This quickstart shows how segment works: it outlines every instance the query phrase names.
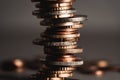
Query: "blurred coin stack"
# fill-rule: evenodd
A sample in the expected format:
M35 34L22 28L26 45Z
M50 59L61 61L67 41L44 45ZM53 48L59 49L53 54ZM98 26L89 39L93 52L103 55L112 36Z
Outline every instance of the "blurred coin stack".
M63 80L68 77L71 77L75 68L83 64L83 60L81 58L77 58L74 54L82 53L83 51L83 49L82 48L78 48L77 42L78 42L80 35L79 31L77 30L83 27L83 25L82 21L87 20L87 16L85 15L77 15L75 14L76 12L75 8L72 8L72 5L75 0L32 0L32 2L36 2L35 8L36 6L37 10L33 11L33 15L37 16L37 18L41 18L43 19L40 23L40 25L45 26L47 26L47 29L40 35L41 39L38 39L33 42L34 44L39 45L43 45L44 47L44 53L47 55L45 60L44 62L45 66L41 67L37 74L31 76L31 79L36 80Z

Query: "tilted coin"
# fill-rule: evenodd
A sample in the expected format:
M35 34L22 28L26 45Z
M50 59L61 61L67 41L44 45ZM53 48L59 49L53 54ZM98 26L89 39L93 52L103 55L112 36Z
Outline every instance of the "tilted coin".
M75 15L75 16L67 18L58 18L56 19L52 18L43 20L48 23L52 23L50 24L54 23L58 23L62 22L60 23L64 22L62 23L67 22L74 22L83 21L88 19L86 15Z
M70 14L66 13L65 14L53 15L37 15L38 18L63 18L70 17L74 16L74 13L68 13ZM44 26L47 26L47 23L43 24L42 23L44 22L39 23Z

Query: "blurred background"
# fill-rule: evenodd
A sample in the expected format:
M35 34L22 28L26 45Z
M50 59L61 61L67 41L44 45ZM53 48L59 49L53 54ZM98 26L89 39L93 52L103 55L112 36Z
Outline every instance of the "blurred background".
M83 47L84 49L84 54L80 55L84 60L93 60L104 59L108 60L113 64L118 65L116 64L120 64L120 8L120 0L76 0L75 4L74 2L74 6L77 10L77 14L83 14L88 15L88 21L84 22L85 26L84 28L80 30L81 36L79 43L79 45ZM40 26L39 23L41 21L34 16L32 16L32 11L35 10L34 5L30 0L0 0L0 61L2 61L8 59L18 58L31 59L39 55L42 56L44 56L43 51L43 47L34 45L32 44L32 40L36 39L34 38L39 38L40 33L44 31L46 27L44 26ZM120 77L119 76L115 76L118 78L114 79L115 80L116 80L120 79ZM85 80L89 79L89 77L84 79ZM92 78L92 80L97 80L94 78ZM112 79L111 77L111 80L114 80Z

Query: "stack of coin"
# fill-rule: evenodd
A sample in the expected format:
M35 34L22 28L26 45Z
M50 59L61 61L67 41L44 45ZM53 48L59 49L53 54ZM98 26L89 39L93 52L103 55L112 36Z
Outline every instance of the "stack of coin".
M75 8L72 7L72 5L75 0L32 0L32 2L36 2L35 8L36 6L37 10L33 11L33 15L37 16L37 18L43 18L43 19L40 23L40 25L45 26L47 26L47 28L44 32L40 34L41 39L34 40L33 43L37 45L43 45L44 47L44 52L47 56L46 55L46 60L44 61L45 67L42 67L38 72L38 73L32 76L32 79L39 80L37 79L50 80L63 80L64 78L71 77L75 68L83 64L83 60L81 58L77 58L74 54L81 53L83 52L83 49L78 47L77 43L80 37L80 33L77 30L83 27L83 21L87 20L87 16L85 15L79 15L75 14L76 12Z

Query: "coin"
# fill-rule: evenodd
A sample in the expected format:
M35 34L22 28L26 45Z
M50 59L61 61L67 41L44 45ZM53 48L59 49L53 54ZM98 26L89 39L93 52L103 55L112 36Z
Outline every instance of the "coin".
M46 61L47 65L50 64L48 65L52 65L65 66L78 66L83 65L83 60L80 59L72 62L68 62L56 61Z
M49 3L49 2L45 4L43 3L45 2L41 3L43 2L36 4L35 7L38 8L45 7L43 8L54 7L63 7L72 6L72 2L68 2L64 3L66 2L62 3L64 2L60 3L56 2Z
M78 38L63 38L65 39L57 38L49 38L51 39L43 37L41 39L37 38L38 39L33 40L33 44L40 45L41 40L42 41L47 42L48 41L49 42L53 42L53 41L57 42L70 41L74 41L72 42L77 41L78 41Z
M63 78L57 77L52 77L45 79L46 80L65 80Z
M62 74L67 73L71 73L73 71L68 70L62 71L64 70L56 70L58 71L51 70L47 70L43 72L44 71L39 71L37 74L41 74L41 72L42 72L45 74Z
M75 70L75 67L66 66L68 67L62 66L53 66L49 65L51 66L42 67L42 69L40 70L47 71L71 71Z
M53 23L46 22L45 20L44 20L40 22L41 25L46 26L73 26L77 24L80 24L80 21L75 22L69 21L71 22L65 22Z
M46 48L59 49L70 49L77 48L77 45L71 45L69 46L43 46Z
M39 43L40 45L51 46L65 46L76 45L78 43L76 42L70 42L72 41L68 42L70 41L62 42L50 42L40 41Z
M59 16L57 17L60 18L58 17L63 18L62 16L63 16L67 15L67 16L66 17L68 16L68 17L72 17L73 16L69 16L68 15L69 14L70 15L71 13L71 15L75 13L77 11L73 8L66 10L62 10L50 11L36 10L35 10L31 13L36 16L41 17L48 16L44 18L47 18L51 17L54 18L55 16ZM47 20L48 20L49 19L47 19ZM61 16L61 17L60 17L60 16Z
M64 71L72 71L76 69L73 67L69 67L57 66L48 66L50 67L46 67L51 70Z
M52 11L47 13L42 13L45 15L55 15L66 14L75 13L77 11L73 8L65 10Z
M48 77L44 78L37 78L40 80L65 80L63 78L57 77ZM42 75L42 77L43 77L43 76Z
M76 29L83 28L84 27L83 23L78 23L80 24L75 23L72 25L69 24L65 26L64 25L60 26L55 26L57 25L50 26L52 27L55 28L53 27L58 28L69 28Z
M66 34L62 35L58 34L53 34L51 35L43 33L44 34L39 35L41 36L51 38L75 38L80 37L80 33L70 34Z
M53 15L37 15L38 18L61 18L70 17L74 16L74 13L68 13L70 14L66 13L65 14ZM40 22L41 25L46 26L47 26L47 23L43 24L42 23L44 22ZM50 26L50 25L49 24L49 26Z
M48 23L52 23L50 24L55 23L60 23L64 22L62 23L67 22L74 22L83 21L88 19L86 15L75 15L75 16L67 18L60 18L56 19L52 18L43 20Z
M50 30L52 29L48 29L43 33L51 35L55 34L58 35L58 34L61 35L66 35L78 33L77 29L73 29L73 31L71 30L72 31L64 31L67 30L68 29L63 29L62 28L60 32L60 29L56 29ZM64 30L63 32L62 30L63 30ZM59 31L58 32L58 30L59 30Z
M72 55L67 55L57 56L53 56L49 55L46 57L46 61L57 61L68 62L72 62L76 60L78 59L74 56Z
M56 27L49 27L45 30L47 31L51 32L49 31L54 32L74 32L78 31L78 29L72 28L68 28Z
M69 49L54 49L48 48L44 48L44 52L47 54L52 54L50 55L59 54L71 54L82 53L83 51L83 49L81 48Z
M35 75L40 76L42 77L40 78L51 77L63 77L61 78L66 77L71 77L73 73L70 71L49 71L51 72L47 71L49 72L44 71L46 72L42 71L40 72L39 72Z
M47 2L45 1L54 2L74 2L76 0L30 0L33 2Z

